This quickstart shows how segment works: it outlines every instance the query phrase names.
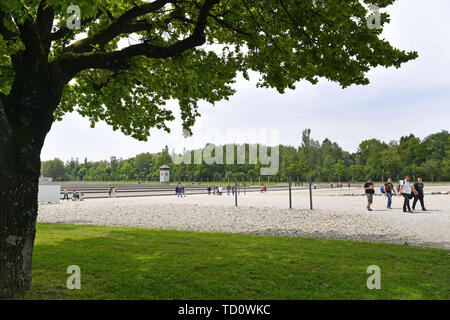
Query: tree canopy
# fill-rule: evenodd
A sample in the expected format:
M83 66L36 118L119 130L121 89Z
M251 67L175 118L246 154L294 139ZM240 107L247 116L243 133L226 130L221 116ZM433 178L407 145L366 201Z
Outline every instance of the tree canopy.
M80 29L69 29L67 23L73 13L67 10L73 1L69 0L3 0L0 9L0 98L7 96L28 72L22 68L31 68L49 75L61 88L61 102L53 111L56 118L61 119L65 113L75 111L90 119L92 126L99 120L103 120L115 129L141 140L146 140L152 127L168 130L167 122L174 119L173 113L164 106L168 99L178 100L184 128L189 130L198 115L198 102L203 100L213 104L234 94L232 86L237 74L242 73L248 80L250 70L260 74L258 86L275 88L281 93L287 88L294 89L297 82L305 80L315 84L321 77L336 82L344 88L353 84L365 85L369 83L365 73L376 66L395 67L417 57L417 53L398 50L380 37L384 24L390 21L387 13L382 13L380 28L370 29L367 24L369 14L368 5L376 4L382 9L392 4L396 0L326 0L266 0L262 1L244 0L145 1L139 0L76 0L81 12Z

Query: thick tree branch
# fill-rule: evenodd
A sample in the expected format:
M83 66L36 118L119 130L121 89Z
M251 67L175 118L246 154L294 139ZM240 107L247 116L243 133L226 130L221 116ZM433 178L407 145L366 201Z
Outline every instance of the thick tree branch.
M147 41L143 43L130 46L120 50L111 52L93 52L75 53L71 52L63 54L54 62L59 64L63 71L64 77L63 82L67 82L80 71L93 68L102 69L109 69L114 70L128 68L130 58L138 56L145 56L151 58L166 58L176 56L187 50L204 44L206 40L204 33L207 23L209 13L213 6L219 2L219 0L206 0L200 11L193 33L188 37L173 44L163 47L153 45Z
M254 35L250 33L235 27L230 24L223 19L227 14L228 13L227 11L220 14L212 15L214 14L209 13L209 16L212 18L223 27L233 31L239 34L247 36L252 36ZM202 8L196 3L193 4L198 8ZM226 5L225 3L225 8L228 4L228 1Z
M51 33L49 37L51 41L54 41L62 39L67 36L73 32L73 30L66 27L63 27L52 33ZM86 18L81 20L81 25L86 25L97 19L102 15L105 13L101 11L99 11L95 17Z
M15 21L17 26L19 30L21 39L25 46L25 50L21 54L20 64L27 62L27 66L24 67L27 68L34 67L38 64L43 61L47 62L48 52L44 47L41 41L38 29L35 22L34 22L32 16L28 16L23 23L19 23L16 19ZM19 65L15 65L16 69Z
M50 40L51 29L52 29L54 18L54 12L52 7L51 6L47 6L46 0L41 0L41 2L38 8L36 20L36 24L39 31L41 37L43 41L49 42Z
M177 2L172 0L157 0L150 3L135 7L126 12L115 21L111 23L111 24L92 35L73 44L65 49L64 52L82 53L92 51L93 47L97 45L102 47L118 36L123 33L135 32L145 30L151 25L147 24L146 26L141 26L141 28L135 29L137 27L136 23L132 23L133 19L140 17L152 12L159 10L167 4Z
M43 48L42 43L40 37L38 25L26 7L23 4L22 9L25 15L23 19L13 16L13 20L15 23L19 31L21 39L25 46L25 50L24 53L30 61L32 60L37 61L41 58L45 58L47 60L48 53ZM42 18L42 9L40 5L41 13Z
M46 0L42 0L38 8L36 20L36 24L41 42L43 47L45 51L45 55L48 56L51 46L51 41L50 36L53 25L54 19L54 13L53 8L47 5Z

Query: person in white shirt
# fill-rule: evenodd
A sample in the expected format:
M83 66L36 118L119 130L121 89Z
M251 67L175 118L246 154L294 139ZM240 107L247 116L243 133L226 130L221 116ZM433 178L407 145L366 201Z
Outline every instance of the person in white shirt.
M410 183L410 178L411 177L407 176L404 178L406 179L401 182L400 186L399 195L403 196L404 200L403 208L403 212L406 212L407 209L409 213L410 213L414 212L411 209L410 204L410 200L413 196L412 197L413 192L415 195L414 185L413 187Z

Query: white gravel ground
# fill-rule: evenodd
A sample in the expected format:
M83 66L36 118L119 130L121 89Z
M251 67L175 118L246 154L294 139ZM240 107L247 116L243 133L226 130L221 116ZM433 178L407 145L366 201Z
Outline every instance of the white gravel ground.
M403 213L401 208L403 203L401 198L395 197L392 211L386 209L386 198L379 196L374 198L373 213L366 210L366 198L361 195L361 189L345 189L314 191L314 211L309 210L309 196L307 191L293 191L293 210L288 209L288 192L248 193L238 197L238 207L234 207L234 196L188 195L183 198L172 196L146 197L106 199L91 199L80 202L64 202L60 204L40 204L38 221L43 222L144 227L149 228L274 235L398 243L450 249L450 195L426 195L425 202L428 212L421 212L419 203L414 214ZM435 187L434 191L449 192L450 187Z

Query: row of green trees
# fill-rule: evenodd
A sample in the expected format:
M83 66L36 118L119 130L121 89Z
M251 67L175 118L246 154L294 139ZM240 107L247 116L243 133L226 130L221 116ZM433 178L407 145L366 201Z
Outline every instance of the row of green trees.
M361 181L371 176L374 180L385 180L388 176L396 179L403 176L422 177L429 181L450 181L450 135L446 130L431 135L422 140L412 134L388 143L373 139L362 141L356 153L350 153L344 150L336 143L326 139L321 143L311 137L311 130L307 129L302 132L301 145L297 147L279 145L279 171L270 177L270 181L286 181L289 176L294 180L305 181L311 176L317 182ZM130 159L118 159L112 156L109 161L88 161L80 162L76 159L65 162L58 159L42 162L42 175L52 177L56 180L91 181L159 181L159 167L167 163L171 168L171 181L218 181L237 180L257 181L261 178L260 169L269 165L262 165L259 159L254 165L248 162L251 145L234 145L235 159L239 148L245 147L246 159L245 164L226 164L226 157L222 164L194 164L194 154L202 150L189 151L193 160L186 163L174 163L167 146L159 153L141 153ZM226 154L226 147L222 145L224 157ZM210 155L216 156L214 149Z

